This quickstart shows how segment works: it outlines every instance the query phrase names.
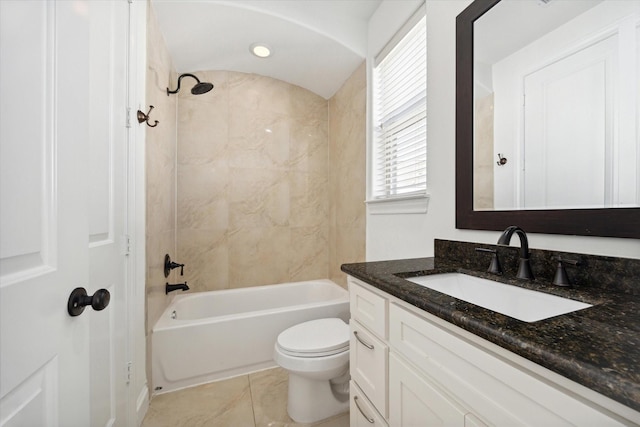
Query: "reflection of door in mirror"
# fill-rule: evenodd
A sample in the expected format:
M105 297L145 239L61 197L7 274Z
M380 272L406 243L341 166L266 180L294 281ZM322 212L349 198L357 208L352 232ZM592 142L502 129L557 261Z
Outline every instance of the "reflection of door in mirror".
M558 60L524 77L523 157L521 179L522 186L519 199L519 206L528 209L561 208L603 208L612 206L612 178L615 165L612 156L613 137L612 133L613 91L612 71L615 67L616 41L609 38Z
M474 130L474 210L545 209L572 209L640 206L640 108L640 3L636 1L597 1L543 35L493 57L491 61L475 61L474 66L475 93ZM494 7L521 7L522 1L503 1ZM503 153L510 161L502 167L496 162L498 153ZM477 24L492 17L493 9L475 23L480 34L484 27ZM563 1L557 0L548 4L545 13L553 13L554 4L562 6ZM494 39L508 36L494 34Z

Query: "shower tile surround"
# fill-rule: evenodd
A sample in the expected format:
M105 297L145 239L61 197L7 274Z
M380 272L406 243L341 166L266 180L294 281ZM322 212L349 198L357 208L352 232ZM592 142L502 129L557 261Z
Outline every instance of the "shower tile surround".
M441 240L435 239L435 258L426 258L349 264L341 265L343 271L417 307L435 315L534 362L634 409L640 412L640 328L640 281L640 260L531 249L531 263L536 281L530 282L515 279L519 249L515 246L507 248L486 244ZM593 304L589 309L530 323L523 322L482 308L412 283L402 278L456 271L536 290L540 290ZM557 263L552 258L559 255L567 259L579 260L582 266L568 267L567 272L575 285L569 288L561 288L551 284ZM500 278L485 272L490 261L489 255L475 252L476 247L497 249L505 274Z
M210 81L216 86L210 94L195 97L185 90L178 96L177 160L177 259L186 264L184 276L193 292L290 282L320 278L330 278L345 286L347 277L339 270L339 262L364 260L364 194L365 70L363 64L330 101L299 87L267 77L230 71L204 71L196 73L202 81Z
M346 287L346 276L340 269L340 265L345 262L359 262L365 260L366 250L365 240L366 228L366 211L364 203L366 188L366 71L364 62L337 93L329 101L329 192L330 196L329 259L329 279Z
M201 80L214 82L215 90L199 98L186 91L180 94L178 105L178 178L177 199L178 257L186 263L185 276L194 291L226 289L327 277L328 254L327 106L325 100L299 88L267 77L226 71L207 71L197 73Z

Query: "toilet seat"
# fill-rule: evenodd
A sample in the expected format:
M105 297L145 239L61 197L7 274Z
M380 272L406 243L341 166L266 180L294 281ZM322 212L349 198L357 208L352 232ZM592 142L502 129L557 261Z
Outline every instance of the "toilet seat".
M279 334L277 341L277 347L283 353L290 356L307 358L329 356L348 351L349 347L349 327L345 322L338 318L328 318L309 321L291 327Z

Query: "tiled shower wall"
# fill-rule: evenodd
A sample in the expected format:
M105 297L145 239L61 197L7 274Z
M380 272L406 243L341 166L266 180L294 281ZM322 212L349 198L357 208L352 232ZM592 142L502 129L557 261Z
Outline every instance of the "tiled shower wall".
M494 166L497 159L493 146L494 137L493 118L494 120L493 107L494 96L491 94L476 101L475 108L474 151L475 155L474 160L474 169L473 173L474 179L474 209L479 210L493 210L494 206Z
M329 178L330 212L329 278L346 287L346 275L340 271L340 264L365 261L366 210L364 205L366 186L366 69L364 62L352 75L342 87L329 101Z
M208 71L196 73L200 79L214 83L214 91L195 97L185 90L179 98L178 113L177 238L179 262L186 264L184 279L194 291L235 288L329 277L344 285L344 276L339 270L340 263L364 260L364 168L365 154L364 131L365 81L363 65L329 102L306 90L269 77L226 71Z
M180 95L178 109L178 152L177 217L179 262L186 264L184 277L193 291L213 290L279 283L328 277L329 246L328 142L328 113L326 100L304 89L267 77L230 71L207 71L196 73L201 80L213 82L214 91L196 97L185 90Z

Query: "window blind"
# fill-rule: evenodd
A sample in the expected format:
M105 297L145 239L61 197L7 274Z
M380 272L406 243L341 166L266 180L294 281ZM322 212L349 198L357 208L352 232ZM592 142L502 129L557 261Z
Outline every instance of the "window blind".
M399 41L392 40L392 47L385 48L377 58L373 73L374 86L373 91L373 112L374 126L372 199L388 199L412 196L426 193L426 157L427 153L426 140L426 18L423 8L418 15L407 23L412 26Z

